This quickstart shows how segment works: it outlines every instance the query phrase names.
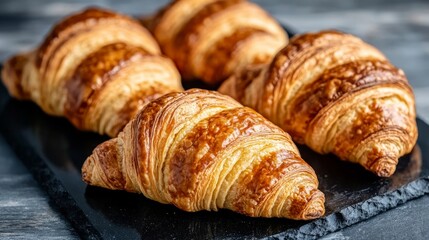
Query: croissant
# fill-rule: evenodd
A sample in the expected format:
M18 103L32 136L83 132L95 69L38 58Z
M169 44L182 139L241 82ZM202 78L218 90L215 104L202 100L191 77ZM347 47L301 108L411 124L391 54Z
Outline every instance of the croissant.
M125 190L130 192L141 193L147 198L163 203L170 203L185 211L229 209L253 217L284 217L294 219L312 219L324 215L324 194L318 190L318 180L312 168L302 160L298 151L288 134L267 120L250 108L244 107L230 97L206 90L192 89L181 93L170 93L148 103L117 137L99 145L87 159L82 168L83 180L88 184L116 190Z
M252 3L241 0L178 0L170 3L150 20L145 21L159 43L164 53L174 61L182 75L186 79L198 78L211 85L215 85L221 82L231 75L235 70L249 64L270 62L272 58L288 41L287 35L280 25L260 7Z
M91 8L68 17L56 25L47 36L43 43L36 49L30 52L17 55L6 61L2 74L3 82L12 96L19 99L29 99L35 102L47 113L57 116L66 116L78 129L95 131L104 134L115 136L138 111L145 103L166 93L183 90L181 85L179 73L172 62L168 59L161 56L159 47L149 32L137 22L125 16L105 10Z
M323 31L318 33L309 33L294 37L289 44L277 54L271 63L251 66L239 72L224 82L219 91L231 96L245 105L253 108L289 133L296 142L307 145L315 151L322 154L333 153L342 159L357 163L379 176L387 177L394 173L399 157L411 151L416 142L417 136L415 104L412 90L403 71L393 66L381 52L354 36L334 31Z

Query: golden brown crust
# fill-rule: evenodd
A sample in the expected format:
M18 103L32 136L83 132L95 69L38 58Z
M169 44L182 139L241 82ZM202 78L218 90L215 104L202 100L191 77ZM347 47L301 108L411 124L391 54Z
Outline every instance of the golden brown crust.
M116 144L114 140L110 140L99 145L96 151L98 156L97 160L92 159L87 164L92 166L96 164L100 167L100 172L99 170L100 175L98 177L105 181L109 188L114 189L124 189L125 185L125 180L120 170L122 166L119 166L117 161L113 161L117 158L118 153L115 144ZM83 173L82 178L88 181L93 181L94 177L91 172ZM97 163L92 162L97 161Z
M102 23L111 21L133 30L142 34L147 34L147 30L141 27L138 22L126 16L108 10L96 8L88 8L80 13L69 16L60 22L52 29L38 49L36 63L39 67L42 60L45 59L46 55L50 55L48 51L53 51L74 35L80 32L86 31L90 28ZM147 46L151 53L159 53L158 47ZM153 39L147 38L149 42Z
M291 109L296 115L303 116L300 120L301 124L293 129L293 134L298 141L302 143L310 121L316 117L322 109L328 107L341 99L360 91L373 87L380 87L390 85L399 85L406 89L408 89L411 94L411 90L404 75L396 68L387 62L376 60L365 60L361 61L356 61L344 64L327 70L314 82L302 88L291 103L293 107ZM288 119L285 125L292 125L292 119Z
M192 77L192 68L187 61L187 54L191 52L196 42L200 41L199 38L205 37L198 33L205 27L205 22L215 14L220 11L222 11L237 4L238 3L243 1L239 0L231 0L229 1L217 1L208 4L190 19L182 29L178 33L174 41L174 45L179 47L178 48L172 58L175 62L180 70L182 74L188 78Z
M2 71L2 76L3 82L6 86L12 96L19 99L27 99L29 98L29 94L23 89L19 81L21 78L22 80L23 71L25 64L27 60L25 56L26 55L16 55L9 59L5 64ZM3 80L5 79L10 79L9 81Z
M159 86L154 86L146 88L141 89L141 91L136 93L134 97L130 98L118 113L118 118L117 125L113 127L116 136L123 128L143 107L145 105L151 101L160 97L167 93L176 91L173 89L171 89L166 86L160 90ZM146 96L143 98L140 96Z
M313 68L320 66L319 71L322 71L330 66L334 66L344 62L352 61L354 58L353 53L358 58L375 58L384 59L384 56L377 50L364 43L359 39L347 34L331 30L314 33L298 35L293 38L289 44L278 53L271 63L267 72L268 76L266 77L263 85L264 91L261 92L261 99L258 108L264 108L268 111L279 111L281 106L279 102L273 100L274 96L288 93L283 97L287 102L293 95L294 92L281 91L286 88L292 88L306 84L307 81L314 81L315 76L318 76L319 72L312 71L306 74L308 68ZM297 81L297 76L296 72L302 73L305 78L301 81ZM313 61L307 61L310 57Z
M217 82L217 79L225 79L229 76L230 72L229 72L226 64L229 60L233 58L241 44L248 40L252 37L256 38L262 34L270 34L261 30L252 28L241 28L236 31L231 35L224 38L218 41L214 47L207 52L205 59L205 67L202 74L204 75L208 82ZM249 64L257 64L266 61L265 59L254 59L254 62L250 62Z
M129 61L134 61L148 54L144 49L132 46L122 43L115 43L103 47L91 54L79 64L75 70L75 73L73 77L69 79L65 85L68 94L65 109L65 114L78 128L82 128L82 118L85 114L88 107L93 103L93 99L96 92L101 90L114 76L118 72L129 64Z
M77 128L115 136L146 102L163 94L176 91L182 91L179 74L174 65L171 61L159 55L159 47L148 31L137 22L128 17L106 10L91 8L70 16L55 25L40 47L29 53L18 55L6 61L3 71L3 80L9 91L16 98L33 100L47 113L54 115L67 117Z
M61 45L60 40L66 41L68 39L61 36L67 29L72 27L78 23L85 22L89 20L95 22L103 18L111 18L120 17L120 15L107 11L100 11L94 8L90 8L79 14L73 15L65 19L56 25L51 31L45 38L44 42L39 46L36 62L36 64L39 68L42 62L42 61L46 55L49 47L53 44L57 45Z
M289 45L279 52L271 63L248 69L234 75L219 88L220 92L230 95L244 104L254 108L292 135L295 141L309 146L319 153L334 153L342 159L359 163L367 169L380 176L389 176L394 173L399 157L411 151L417 139L414 98L411 88L403 72L390 64L378 50L353 36L335 31L323 31L316 33L310 33L297 36L292 39Z
M245 214L246 212L256 213L261 211L261 207L269 198L269 194L276 191L280 187L281 187L285 180L292 178L294 174L301 174L309 170L307 165L303 164L303 160L295 152L287 150L281 149L280 150L265 156L261 159L260 163L254 166L249 173L238 182L241 187L239 192L233 202L233 206L237 208L237 211ZM300 216L301 219L311 219L315 217L323 215L323 208L318 208L318 214L311 213L312 217L307 217L308 213L303 213L304 208L308 203L315 200L313 197L314 192L321 192L316 189L310 188L312 192L305 192L305 186L300 186L296 191L299 193L292 200L291 206L288 213L293 216ZM318 196L324 199L323 194ZM323 200L321 200L323 207ZM308 174L312 174L310 171Z
M214 85L220 83L237 69L250 64L269 62L277 51L287 43L287 35L277 22L259 7L244 0L234 0L230 1L220 0L181 0L172 2L158 13L151 24L153 32L165 54L173 59L185 79L199 78L208 83Z
M170 167L172 174L169 185L175 186L169 192L173 199L180 197L190 198L195 197L195 189L203 179L196 179L195 177L203 175L206 170L214 165L217 157L222 151L239 138L255 135L261 132L269 132L280 133L278 128L266 125L266 120L258 114L245 108L234 108L219 112L209 118L199 122L182 140L176 148L173 156L170 162ZM205 154L199 157L196 155L201 154L201 149L205 149Z
M183 92L168 94L148 103L116 138L98 146L84 164L82 171L84 181L92 185L115 189L122 184L124 190L143 193L147 197L162 203L170 203L186 211L213 210L224 208L255 217L283 217L295 219L313 219L324 215L324 195L317 189L318 181L312 168L302 160L295 146L287 134L254 111L240 105L230 98L215 92L194 89ZM121 174L110 170L115 167Z

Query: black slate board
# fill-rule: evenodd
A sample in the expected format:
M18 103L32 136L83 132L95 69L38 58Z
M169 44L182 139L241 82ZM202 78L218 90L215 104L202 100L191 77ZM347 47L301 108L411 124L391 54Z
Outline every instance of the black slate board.
M249 218L229 211L188 213L177 209L173 206L160 204L145 198L141 195L117 191L111 191L88 186L81 181L80 169L86 157L90 155L94 147L109 138L92 133L78 131L64 119L49 116L41 111L36 105L30 102L20 102L10 98L4 86L0 84L0 130L8 142L61 211L69 220L83 238L94 239L135 239L140 238L157 239L262 238L316 238L374 216L409 200L429 193L429 126L421 120L417 118L419 133L418 142L412 153L400 159L396 173L391 178L378 178L357 165L341 161L332 155L321 156L304 146L298 146L303 157L316 171L320 184L320 188L326 195L326 217L311 221L295 221L284 219ZM204 87L206 86L187 83L188 87Z

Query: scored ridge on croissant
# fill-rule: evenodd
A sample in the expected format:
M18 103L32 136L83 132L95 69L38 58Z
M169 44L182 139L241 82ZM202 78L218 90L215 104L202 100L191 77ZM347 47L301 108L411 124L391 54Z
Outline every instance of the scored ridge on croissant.
M249 64L269 62L278 50L287 44L288 39L286 33L279 24L260 7L252 3L242 0L180 0L172 2L163 9L150 21L145 21L159 43L164 53L174 61L185 79L198 78L210 84L216 84L220 83L232 74L237 69Z
M296 142L307 145L318 153L333 153L342 159L358 163L379 176L387 177L394 173L399 157L411 151L417 140L417 133L414 95L403 71L393 66L380 51L351 35L333 31L324 31L317 33L309 33L293 37L289 44L277 54L271 63L250 66L230 77L220 88L220 92L231 96L245 105L253 108L272 121L290 134Z
M186 211L229 209L252 217L284 217L294 219L312 219L324 215L324 194L318 190L318 180L312 168L302 160L298 151L288 134L251 109L241 105L231 98L221 94L204 90L193 89L184 92L167 94L145 105L141 111L124 129L117 137L99 145L87 159L82 168L83 180L91 185L112 189L141 193L148 198L163 203L170 203Z
M160 48L149 32L136 21L122 15L106 10L91 8L84 11L69 16L54 26L41 45L33 51L15 56L6 61L2 74L3 81L12 96L19 99L30 99L37 103L45 112L58 116L66 116L78 129L95 131L104 134L115 136L146 102L166 93L183 90L180 81L180 76L172 61L160 55Z

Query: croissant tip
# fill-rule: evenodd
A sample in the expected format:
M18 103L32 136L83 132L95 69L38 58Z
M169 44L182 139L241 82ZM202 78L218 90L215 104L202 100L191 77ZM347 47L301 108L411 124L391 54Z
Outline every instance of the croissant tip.
M8 59L3 63L3 67L1 71L1 75L2 81L5 86L8 90L9 94L15 98L20 99L26 99L28 96L28 94L24 92L24 90L21 85L21 77L20 73L23 71L24 65L27 60L26 54L18 54Z
M305 220L309 220L318 218L322 217L325 213L325 209L324 205L325 199L324 195L320 190L316 190L312 195L310 199L306 205L302 213L302 219Z
M87 158L82 167L81 171L82 179L85 183L90 184L91 184L91 173L94 166L93 159L93 157L91 156Z
M390 177L395 172L397 163L398 161L396 160L395 162L392 158L384 157L379 159L370 167L370 170L380 177Z

